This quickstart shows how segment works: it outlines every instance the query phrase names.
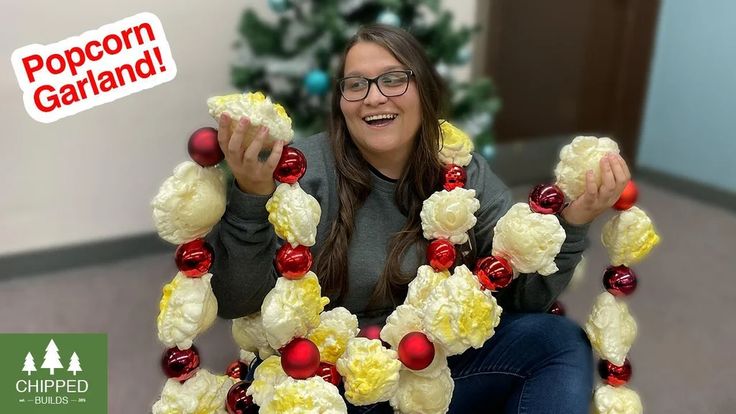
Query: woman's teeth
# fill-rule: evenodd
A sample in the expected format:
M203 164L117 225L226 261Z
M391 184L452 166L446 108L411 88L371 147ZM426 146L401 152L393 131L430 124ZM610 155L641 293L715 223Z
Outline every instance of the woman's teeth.
M381 126L386 125L393 121L398 115L392 114L381 114L379 115L373 115L363 118L364 121L370 125L375 126Z

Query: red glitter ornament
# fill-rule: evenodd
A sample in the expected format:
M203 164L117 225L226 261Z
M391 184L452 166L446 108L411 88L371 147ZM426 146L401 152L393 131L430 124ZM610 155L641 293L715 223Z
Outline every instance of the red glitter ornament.
M632 367L627 357L622 366L615 365L609 361L602 359L599 360L598 367L598 371L601 378L608 384L615 387L626 384L630 379L632 375Z
M216 165L224 159L224 154L219 146L218 137L218 131L210 127L202 127L191 134L188 143L188 152L191 158L198 164L203 167L208 167Z
M342 380L342 378L337 370L336 366L332 364L324 362L320 362L318 371L316 375L322 377L326 381L336 386L338 386Z
M625 187L620 197L613 206L614 209L623 211L628 209L632 207L636 202L638 197L638 190L633 180L630 180Z
M435 271L440 272L449 269L454 263L456 259L456 251L454 245L447 240L441 239L436 239L429 244L427 250L427 255L428 261Z
M189 349L181 350L177 347L173 347L166 350L162 357L161 363L163 371L167 377L182 382L192 377L196 372L200 364L200 359L198 351L195 346L191 346Z
M634 292L638 283L636 274L628 267L622 265L620 266L609 266L604 273L603 282L604 286L607 291L615 296L626 296Z
M320 358L319 350L316 345L306 338L295 338L281 349L281 364L286 374L295 379L306 379L316 374L319 368Z
M202 239L197 239L180 245L177 249L175 255L175 262L179 270L187 277L200 277L208 272L213 260L213 249Z
M492 291L496 291L505 287L513 280L513 269L505 259L492 256L480 258L476 263L475 272L483 289L487 289Z
M563 306L561 302L555 301L552 305L548 311L548 313L560 316L565 316L566 312L564 307Z
M259 408L253 401L251 396L247 396L246 392L251 383L248 381L239 381L229 389L226 399L226 409L229 414L254 414L258 413Z
M273 174L274 179L282 183L295 184L304 174L307 167L306 159L302 152L297 149L290 146L284 146L281 157Z
M414 370L421 370L429 366L433 361L435 353L435 348L432 342L428 339L424 333L418 332L410 332L403 337L398 346L398 352L399 360L408 368Z
M274 261L277 271L282 274L285 278L293 280L303 277L309 270L313 263L313 257L308 246L299 245L293 248L290 243L285 242L277 252Z
M458 165L452 164L448 164L443 168L444 176L444 182L443 186L445 190L450 191L458 187L462 188L466 185L467 177L466 172L464 168Z
M248 367L245 363L240 360L235 360L229 364L226 370L226 374L231 378L239 381L245 378L248 371Z
M530 208L535 212L543 214L556 214L561 211L565 200L563 191L558 186L550 184L539 184L530 192L528 200Z

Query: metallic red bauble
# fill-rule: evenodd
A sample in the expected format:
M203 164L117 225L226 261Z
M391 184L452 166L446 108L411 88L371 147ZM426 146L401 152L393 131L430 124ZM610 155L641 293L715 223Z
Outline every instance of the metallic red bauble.
M561 316L565 316L566 312L564 307L563 306L561 302L555 301L552 305L548 311L548 313Z
M630 379L632 375L632 367L627 357L622 366L615 365L609 361L602 359L599 360L598 367L598 371L601 378L608 384L615 387L626 384Z
M382 327L378 325L369 325L360 329L360 330L357 336L362 337L369 339L373 339L381 341L383 346L390 349L390 345L381 339L380 335Z
M226 375L235 380L239 381L245 378L248 371L248 367L245 363L240 360L235 360L229 364L226 370Z
M377 325L368 325L361 329L358 334L358 337L364 337L370 339L374 339L381 340L380 333L382 328Z
M277 252L274 261L277 271L282 274L285 278L294 280L303 277L309 270L313 263L313 257L309 247L301 245L294 247L286 241Z
M202 239L197 239L183 244L178 247L175 254L175 262L179 270L187 277L200 277L208 272L212 263L213 257L213 249Z
M250 381L239 381L229 389L226 399L226 409L229 414L254 414L258 413L259 408L253 401L251 396L247 396L246 392L251 383Z
M433 344L424 333L418 332L410 332L403 337L398 346L398 352L399 360L408 368L414 370L421 370L429 366L433 361L435 354L435 348Z
M429 244L427 250L427 258L429 263L435 271L443 271L448 269L455 263L456 257L456 251L454 245L449 241L442 239L436 239Z
M295 379L305 379L314 375L319 370L320 356L319 351L316 345L306 338L295 338L281 349L281 363L285 373Z
M530 192L528 201L531 209L535 212L543 214L556 214L561 211L564 204L565 199L563 191L558 186L550 184L539 184Z
M295 184L304 174L307 167L306 159L302 152L297 149L290 146L285 146L277 166L273 174L274 179L282 183Z
M630 180L625 187L620 197L613 206L614 209L619 210L626 210L632 207L636 203L638 196L638 190L633 180Z
M174 347L167 349L163 354L161 362L162 368L165 374L169 378L174 379L182 382L192 377L196 372L200 364L200 359L198 351L194 345L188 349L184 350Z
M332 364L324 362L320 362L318 371L316 375L320 376L326 381L336 386L338 386L342 380L341 376L337 370L336 366Z
M492 291L496 291L505 287L513 280L513 269L505 259L492 256L480 258L476 263L475 272L483 289L487 289Z
M191 158L198 164L203 167L208 167L216 165L224 159L224 154L219 146L218 137L218 131L210 127L205 127L197 130L190 136L188 143L188 151Z
M443 168L444 176L444 182L443 186L445 190L450 191L458 187L462 188L466 185L467 177L466 172L464 168L458 165L452 164L448 164Z
M637 286L637 277L633 270L628 267L622 265L620 266L609 266L604 273L603 282L604 286L607 291L615 296L626 296L634 292Z

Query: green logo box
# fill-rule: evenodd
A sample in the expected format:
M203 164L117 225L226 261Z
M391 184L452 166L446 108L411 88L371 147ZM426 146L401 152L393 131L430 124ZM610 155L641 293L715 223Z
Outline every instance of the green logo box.
M13 414L107 414L107 334L99 333L50 333L28 334L0 333L0 412Z

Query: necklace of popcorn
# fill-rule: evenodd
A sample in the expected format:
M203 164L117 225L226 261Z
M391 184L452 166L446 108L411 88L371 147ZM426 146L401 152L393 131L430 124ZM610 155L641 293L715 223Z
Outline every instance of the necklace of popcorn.
M189 153L196 162L184 162L175 168L174 175L165 181L153 201L154 221L161 238L178 245L175 260L180 271L164 288L157 321L158 337L167 348L161 361L167 380L159 400L153 405L153 414L261 412L265 413L300 412L347 413L347 407L337 388L342 381L345 399L357 406L387 401L400 413L446 413L454 387L446 357L480 347L493 335L502 311L491 293L508 285L518 273L554 274L558 269L553 261L566 237L555 214L562 209L566 195L571 200L582 194L584 171L596 165L605 153L619 149L609 138L579 137L562 150L560 164L556 167L557 185L539 185L530 194L529 203L517 203L496 223L492 255L479 259L473 272L462 264L449 271L456 259L455 244L465 243L480 205L473 190L464 188L467 177L464 168L471 162L473 146L469 137L448 122L440 121L442 144L439 156L445 165L444 188L424 201L421 218L424 237L431 241L427 251L428 265L420 266L402 305L394 310L379 333L360 335L357 317L341 306L324 312L329 299L322 296L317 276L311 271L312 257L309 247L314 245L321 211L318 201L301 189L298 182L306 170L306 160L299 150L286 145L273 177L280 183L266 205L275 233L285 241L276 254L274 264L281 276L265 298L259 313L232 320L232 335L241 349L241 358L229 366L226 375L215 375L199 367L199 351L192 345L194 338L214 323L218 305L210 287L212 250L202 239L222 217L226 202L225 175L217 165L223 158L215 129L201 127L189 139ZM601 359L600 372L607 384L595 390L595 405L599 413L642 412L637 394L623 386L630 377L630 364L625 359L637 329L625 305L615 298L633 292L637 276L626 266L644 257L659 240L647 215L632 205L636 197L634 188L619 200L621 212L605 225L603 239L612 261L604 280L609 293L600 294L585 329ZM272 140L292 141L291 121L283 108L259 92L210 98L207 103L213 118L226 112L234 121L245 115L254 126L267 125ZM253 381L244 380L249 363L258 355L263 362L253 371Z

